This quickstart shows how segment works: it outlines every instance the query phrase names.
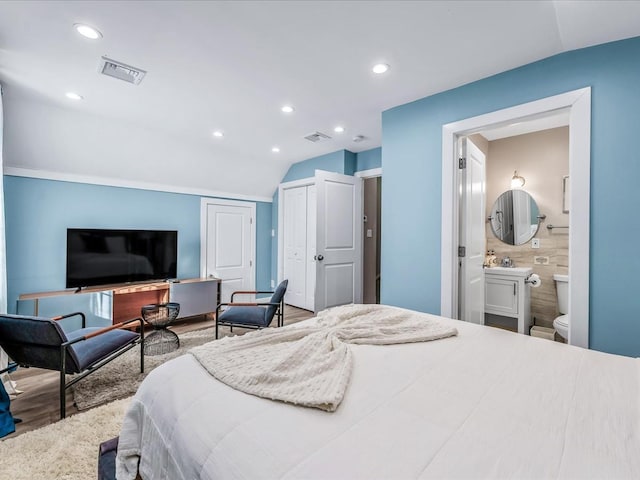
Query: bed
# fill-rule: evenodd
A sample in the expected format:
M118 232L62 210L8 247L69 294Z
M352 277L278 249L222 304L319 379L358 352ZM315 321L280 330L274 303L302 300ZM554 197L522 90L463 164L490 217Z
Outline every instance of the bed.
M141 478L194 479L245 479L302 478L317 479L528 478L640 478L640 409L638 360L597 352L474 324L422 314L455 327L459 335L430 342L380 346L352 344L353 370L343 401L334 413L256 397L236 390L213 378L191 354L176 358L151 372L133 399L120 435L118 478L135 478L135 470L124 473L121 451L134 452Z

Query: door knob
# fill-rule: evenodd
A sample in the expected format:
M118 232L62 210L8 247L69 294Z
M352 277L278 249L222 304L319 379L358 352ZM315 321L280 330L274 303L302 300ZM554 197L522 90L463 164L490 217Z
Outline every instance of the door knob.
M313 258L319 261L322 261L324 259L323 255L319 254L321 255L317 255L317 256Z

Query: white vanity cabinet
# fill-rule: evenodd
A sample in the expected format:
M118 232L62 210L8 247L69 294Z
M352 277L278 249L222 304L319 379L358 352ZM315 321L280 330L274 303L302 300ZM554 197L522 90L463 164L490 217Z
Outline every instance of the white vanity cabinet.
M490 314L517 319L517 325L518 333L529 334L529 329L532 323L530 308L530 286L524 281L532 272L532 268L520 268L494 267L485 269L485 314Z

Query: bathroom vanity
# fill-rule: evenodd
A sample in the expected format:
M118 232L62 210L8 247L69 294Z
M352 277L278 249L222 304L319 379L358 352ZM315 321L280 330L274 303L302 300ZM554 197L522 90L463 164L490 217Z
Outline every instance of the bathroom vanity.
M485 268L485 314L496 315L502 317L509 317L517 320L517 332L528 335L532 323L530 286L524 282L532 272L532 268L504 267Z

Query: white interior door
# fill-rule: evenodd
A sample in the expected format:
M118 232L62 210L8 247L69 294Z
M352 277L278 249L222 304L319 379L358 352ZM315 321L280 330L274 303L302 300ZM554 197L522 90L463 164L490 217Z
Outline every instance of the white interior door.
M240 290L255 290L255 234L254 230L255 204L250 202L224 201L218 201L211 199L203 199L203 243L201 263L203 267L201 274L205 277L216 277L221 279L221 296L222 302L228 302L232 292Z
M362 178L321 171L317 170L315 175L316 193L316 268L315 311L319 311L332 306L362 302L362 217L363 213L362 200Z
M461 141L462 157L466 159L466 168L461 169L461 179L460 246L465 247L465 255L460 257L460 319L479 324L484 324L485 285L484 280L485 232L485 155L469 139L465 138Z
M284 251L283 277L289 281L287 291L285 295L285 303L301 308L307 308L307 226L308 222L307 215L308 210L307 197L307 185L283 190L283 199L284 219L283 223Z

